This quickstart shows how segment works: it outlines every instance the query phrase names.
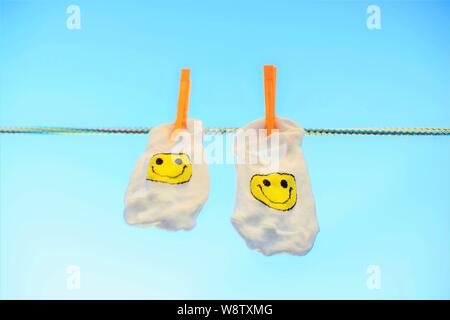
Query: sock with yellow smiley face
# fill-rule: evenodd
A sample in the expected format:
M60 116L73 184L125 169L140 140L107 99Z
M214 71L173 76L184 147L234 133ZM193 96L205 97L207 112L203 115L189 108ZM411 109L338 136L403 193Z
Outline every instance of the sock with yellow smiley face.
M285 118L277 118L277 129L267 136L264 119L255 121L238 131L235 142L237 177L237 189L235 210L232 219L232 223L249 247L267 255L285 252L296 255L305 255L311 248L319 229L315 211L315 206L306 164L301 147L301 144L305 131L292 121Z
M189 230L195 226L197 216L208 197L209 189L209 177L203 145L203 130L201 121L189 119L187 123L187 128L174 131L173 123L163 124L150 130L147 148L138 161L133 171L125 198L125 219L130 225L153 226L169 230Z

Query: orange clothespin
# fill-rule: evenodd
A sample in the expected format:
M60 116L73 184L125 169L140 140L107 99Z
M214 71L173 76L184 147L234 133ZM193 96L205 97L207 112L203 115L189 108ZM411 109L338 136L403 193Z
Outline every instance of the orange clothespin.
M174 129L186 129L187 125L187 117L189 101L190 87L190 69L185 68L181 70L181 76L179 94L178 102L177 113Z
M267 135L270 135L273 129L276 129L275 101L276 93L276 67L273 65L264 65L264 80L265 102L265 120L267 132Z

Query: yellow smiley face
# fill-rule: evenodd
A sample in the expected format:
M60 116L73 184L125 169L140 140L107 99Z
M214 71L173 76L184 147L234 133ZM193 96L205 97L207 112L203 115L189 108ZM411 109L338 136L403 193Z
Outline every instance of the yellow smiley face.
M297 199L297 191L295 178L293 175L285 173L271 173L273 174L262 175L256 174L251 178L250 187L251 194L258 200L267 206L274 209L284 211L290 210L296 205Z
M192 167L189 156L183 153L160 153L153 155L149 163L147 171L147 180L158 182L173 184L180 184L185 183L189 181L192 175Z

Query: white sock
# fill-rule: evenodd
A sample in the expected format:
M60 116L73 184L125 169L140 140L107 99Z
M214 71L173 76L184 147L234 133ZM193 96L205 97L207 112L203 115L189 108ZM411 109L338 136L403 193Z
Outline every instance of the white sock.
M273 159L253 164L243 163L243 156L261 155L261 150L251 142L239 143L244 135L249 136L248 132L257 129L265 129L265 120L263 119L252 122L238 132L235 140L237 157L237 189L235 210L231 221L239 233L245 240L248 246L266 255L285 252L296 255L305 255L311 248L319 229L315 211L315 207L305 160L300 147L305 131L292 121L285 118L277 118L277 130L267 137L265 133L261 134L263 144L269 143L269 154L271 152L279 157L279 163L274 163ZM275 144L278 139L279 145Z
M150 130L147 148L138 161L133 171L125 198L125 210L124 215L127 222L132 225L153 226L169 230L189 230L195 226L197 216L208 197L209 189L209 176L203 144L203 130L201 121L189 119L187 123L187 129L173 133L173 123L163 124Z

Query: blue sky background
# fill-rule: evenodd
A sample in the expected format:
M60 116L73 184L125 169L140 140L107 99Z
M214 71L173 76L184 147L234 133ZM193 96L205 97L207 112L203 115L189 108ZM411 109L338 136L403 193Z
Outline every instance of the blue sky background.
M303 148L309 166L321 229L314 248L305 258L285 255L266 257L247 248L229 221L234 208L235 176L234 165L210 165L211 193L193 231L177 233L127 226L122 217L123 198L134 163L145 147L146 136L0 136L0 297L33 299L114 298L260 298L271 299L330 298L347 299L450 298L450 141L449 137L305 137ZM0 126L151 126L175 120L180 68L190 66L192 82L190 117L202 119L206 126L241 126L264 115L262 64L278 65L277 112L307 127L450 127L450 1L84 1L0 1ZM66 9L71 3L81 6L81 30L66 29ZM367 30L367 8L371 4L380 5L382 30ZM380 266L382 289L370 291L366 285L368 265ZM81 268L81 289L67 290L67 267L73 264Z

